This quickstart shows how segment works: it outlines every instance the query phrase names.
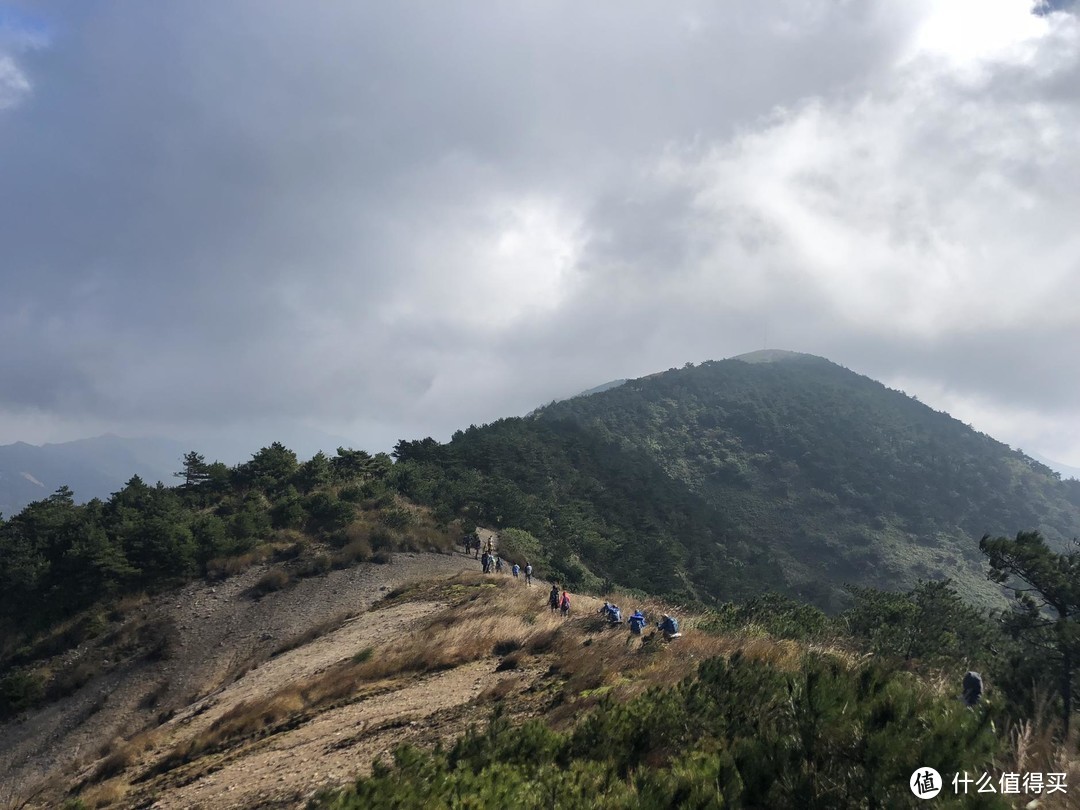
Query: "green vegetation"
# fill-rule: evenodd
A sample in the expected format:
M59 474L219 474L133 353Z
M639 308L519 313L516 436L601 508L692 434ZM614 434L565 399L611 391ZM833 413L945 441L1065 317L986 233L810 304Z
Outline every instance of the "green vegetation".
M1016 771L1015 759L1026 757L1028 770L1060 770L1061 753L1050 738L1067 739L1072 670L1046 668L1048 648L1054 661L1080 660L1071 631L1060 622L1076 620L1069 600L1080 592L1075 553L1053 553L1037 533L1021 533L1016 539L986 538L982 545L995 577L1021 593L1014 616L989 614L968 604L950 581L926 581L902 594L852 586L852 607L834 617L777 593L719 606L687 619L695 630L684 644L644 663L612 636L583 642L559 628L544 649L555 651L567 685L555 695L545 723L514 724L498 716L485 731L472 731L447 751L397 750L392 768L383 764L349 791L321 796L314 806L328 808L454 806L455 798L467 796L479 805L642 807L690 806L775 807L826 807L907 806L915 801L906 787L914 762L942 762L941 773ZM674 687L657 687L639 695L625 688L644 676L634 668L670 665L676 648L679 663L705 659L696 672ZM974 712L959 702L960 676L970 668L982 672L991 690ZM500 669L519 668L516 650L536 647L529 635L514 639L495 652L511 651ZM1031 719L1039 716L1038 695L1061 719L1032 731ZM1009 806L985 794L960 801L965 806ZM1017 729L1025 729L1025 752L1009 750ZM417 658L440 661L447 652L440 647ZM581 701L599 702L589 714L581 712ZM415 587L390 599L427 593Z
M1080 533L1080 481L1063 481L1046 467L946 415L820 358L795 354L774 362L717 361L633 380L601 393L551 404L525 419L508 419L458 433L444 446L430 439L398 443L394 479L401 491L422 503L493 526L525 529L541 541L545 564L557 577L576 584L591 572L599 579L652 592L712 603L776 589L834 611L851 604L847 584L881 588L912 587L921 579L951 577L962 594L985 605L1001 604L999 590L986 581L976 539L985 534L1010 534L1022 528L1038 530L1055 549Z
M694 629L678 648L634 650L613 633L581 638L589 620L576 630L557 621L542 648L564 686L551 692L543 721L526 718L494 688L495 714L485 728L473 728L449 747L428 751L405 745L349 789L320 793L309 806L326 810L476 806L540 808L782 807L847 808L921 806L907 785L918 763L931 763L942 775L1066 770L1075 750L1064 725L1032 725L1032 694L1056 695L1053 673L1016 668L1018 660L1038 660L1041 641L1064 638L1053 620L1041 625L1050 634L1036 639L970 607L948 581L922 583L904 594L853 588L853 607L836 617L775 594L685 617ZM1018 615L1053 603L1078 581L1073 557L1053 554L1037 534L1023 533L1014 540L986 538L983 545L995 571L1016 573L1020 559L1048 580L999 578L1027 591ZM958 699L961 673L976 665L987 678L991 690L971 711ZM1010 807L1006 798L982 792L957 796L947 791L936 799L943 806ZM495 651L505 656L496 671L519 668L521 654L538 647L534 640L505 633L512 640ZM675 684L635 687L654 683L689 666L692 672ZM408 660L442 660L446 653L437 646ZM516 609L486 603L485 615L514 614Z
M332 809L438 807L796 807L847 808L908 806L916 801L907 786L914 762L934 762L941 773L988 770L1003 744L990 723L996 709L988 704L973 712L937 693L911 675L875 662L850 666L831 655L805 654L794 674L738 654L703 661L697 672L674 687L654 688L625 703L606 695L594 710L569 730L560 733L535 720L518 727L499 715L483 731L471 731L447 751L424 752L406 746L395 751L393 767L377 765L371 777L358 780L353 789L316 798L312 806ZM979 806L1009 806L991 799Z
M257 452L250 461L229 469L194 452L184 455L179 487L149 486L136 476L106 501L94 500L78 506L66 486L0 524L0 719L58 694L61 684L74 682L70 674L50 673L33 664L102 633L108 624L101 616L126 595L158 591L198 576L221 577L236 574L258 561L290 561L289 571L281 565L269 569L251 590L254 597L287 587L294 576L313 576L363 560L386 560L394 549L442 549L449 543L448 525L441 530L416 520L412 512L400 506L389 481L393 466L390 457L341 448L333 459L320 454L301 464L294 453L277 442ZM314 541L331 552L304 551Z
M1080 552L1075 545L1066 553L1054 553L1037 532L1020 532L1015 539L984 537L979 545L989 559L991 579L1012 590L1017 600L1014 609L1007 617L1006 627L1013 637L1021 641L1030 655L1040 661L1056 664L1060 674L1058 683L1064 732L1068 736L1071 720L1073 683L1080 660Z

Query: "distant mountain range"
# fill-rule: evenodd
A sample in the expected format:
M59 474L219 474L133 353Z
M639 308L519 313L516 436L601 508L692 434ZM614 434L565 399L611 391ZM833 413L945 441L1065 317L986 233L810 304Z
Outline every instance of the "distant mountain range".
M38 446L21 442L0 446L0 512L7 516L15 514L29 503L47 497L64 484L72 489L78 501L83 502L95 498L105 498L122 487L132 476L137 475L151 485L159 481L174 486L173 472L181 469L181 456L190 449L179 442L158 438L125 438L113 435L106 435L93 438Z
M1064 479L1076 479L1080 480L1080 468L1069 466L1042 456L1033 452L1029 454L1032 458L1048 467L1059 474Z

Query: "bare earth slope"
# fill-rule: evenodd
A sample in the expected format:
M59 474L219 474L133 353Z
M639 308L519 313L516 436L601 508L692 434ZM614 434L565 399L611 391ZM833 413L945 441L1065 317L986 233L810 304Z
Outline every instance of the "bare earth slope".
M205 729L239 704L261 698L297 680L313 676L369 647L380 646L441 606L433 602L409 602L368 615L372 602L404 583L479 570L475 559L457 554L397 554L389 565L370 564L298 581L290 587L255 600L247 592L265 571L259 567L220 584L194 583L143 609L141 619L168 636L160 661L143 655L122 663L106 662L107 671L67 698L0 726L0 806L15 806L33 796L30 806L56 806L73 786L104 781L109 770L138 769ZM162 776L146 773L129 788L83 792L90 804L171 807L238 807L279 803L290 807L321 785L341 783L408 734L411 723L469 701L486 683L482 668L476 664L417 678L409 685L328 711L292 729L200 761L197 767ZM451 722L439 733L452 735L460 728Z

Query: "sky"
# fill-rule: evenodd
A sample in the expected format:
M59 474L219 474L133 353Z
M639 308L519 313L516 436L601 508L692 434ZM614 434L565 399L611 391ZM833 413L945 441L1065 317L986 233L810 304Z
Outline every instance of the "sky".
M295 436L345 437L358 447L384 451L400 438L439 438L603 383L767 347L818 354L910 394L1011 445L1080 467L1080 14L1065 0L1034 7L1029 0L799 0L660 3L485 0L458 4L186 0L182 3L0 2L0 443L60 441L104 433L195 438L210 456Z

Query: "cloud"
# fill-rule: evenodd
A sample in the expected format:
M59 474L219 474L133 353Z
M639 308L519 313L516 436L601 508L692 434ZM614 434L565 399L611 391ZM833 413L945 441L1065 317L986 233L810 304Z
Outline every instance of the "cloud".
M0 111L15 106L30 92L31 86L29 81L11 56L0 54Z
M1072 349L1080 338L1080 313L1073 304L1080 289L1080 234L1075 227L1080 183L1080 157L1069 142L1080 123L1080 29L1073 17L1036 18L1011 41L1002 39L1016 9L1003 3L1004 19L987 21L982 51L967 42L950 51L951 20L926 22L894 69L844 93L802 100L752 124L732 138L672 146L639 183L639 196L627 208L623 222L588 259L632 279L630 287L664 313L710 311L717 324L701 316L699 331L730 343L729 317L755 312L786 346L814 350L876 376L925 380L927 391L952 391L942 400L1005 430L1005 436L1031 436L1026 412L1041 412L1043 452L1080 452L1070 424L1080 393ZM660 211L645 229L627 227L638 211Z
M612 379L775 344L823 354L874 376L915 376L1012 413L1047 396L1050 425L1077 393L1066 348L1076 335L1077 159L1069 140L1077 125L1077 18L1067 14L1031 15L1022 3L984 2L965 19L934 3L689 2L679 13L649 5L477 3L462 9L407 2L390 7L191 2L179 6L60 3L38 27L48 30L48 47L0 50L0 78L7 54L34 92L0 116L0 243L4 244L0 336L11 347L1 360L0 439L63 437L82 428L181 434L302 423L385 448L400 436L440 435Z

